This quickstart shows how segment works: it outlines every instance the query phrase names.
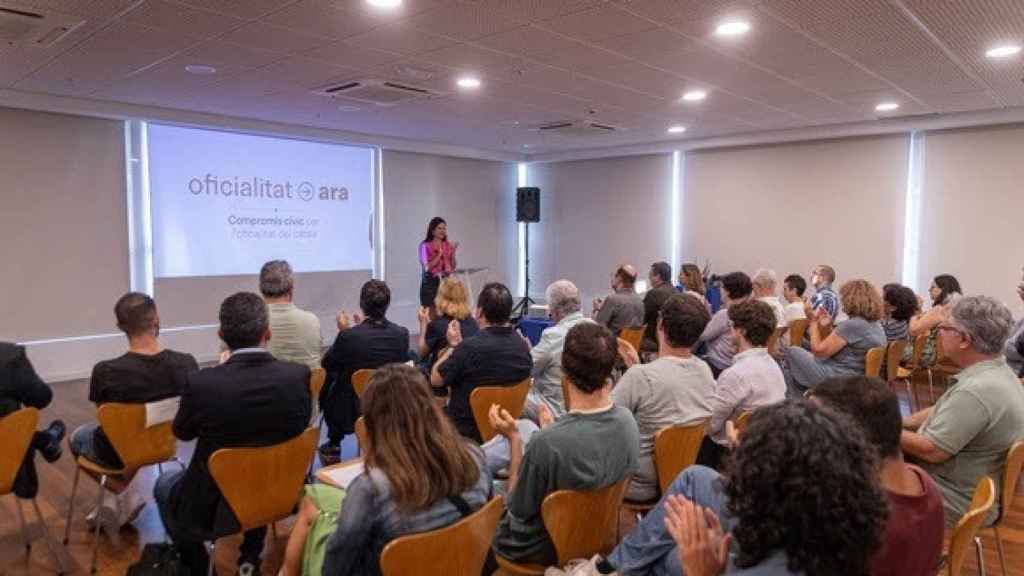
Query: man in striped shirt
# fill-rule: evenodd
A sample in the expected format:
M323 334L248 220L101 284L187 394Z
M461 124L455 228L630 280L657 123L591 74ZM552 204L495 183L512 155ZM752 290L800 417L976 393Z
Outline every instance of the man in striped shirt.
M810 300L810 309L813 311L823 306L834 321L839 311L839 299L837 294L833 291L832 286L836 279L836 272L831 266L822 264L815 267L811 274L811 282L815 289L815 293ZM813 317L813 314L808 313L807 317Z

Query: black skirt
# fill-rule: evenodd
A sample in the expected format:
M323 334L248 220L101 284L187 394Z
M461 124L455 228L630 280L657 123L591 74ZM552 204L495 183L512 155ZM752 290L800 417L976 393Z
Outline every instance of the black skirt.
M428 272L423 272L420 289L420 303L422 307L430 308L434 306L434 302L440 285L440 278Z

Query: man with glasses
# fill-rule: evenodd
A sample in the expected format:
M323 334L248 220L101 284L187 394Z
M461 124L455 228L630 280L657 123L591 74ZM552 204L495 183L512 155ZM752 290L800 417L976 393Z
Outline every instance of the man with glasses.
M1010 309L991 297L973 296L960 299L939 327L939 345L946 357L960 367L961 372L951 379L949 387L934 405L904 419L901 446L905 454L917 461L938 483L942 492L947 526L953 526L968 509L975 486L980 478L987 475L994 479L999 492L1007 449L1024 434L1024 390L1007 363L1002 349L1013 324ZM997 518L998 510L995 506L986 519L986 526Z

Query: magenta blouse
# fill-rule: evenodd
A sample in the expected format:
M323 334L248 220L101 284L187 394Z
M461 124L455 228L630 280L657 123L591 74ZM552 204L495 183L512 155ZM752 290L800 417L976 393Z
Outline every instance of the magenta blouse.
M434 276L440 277L440 276L452 273L454 271L453 262L454 251L452 245L446 240L442 242L440 249L442 256L427 272ZM422 267L426 268L429 261L436 257L437 251L431 242L422 242L420 245L419 254L420 262Z

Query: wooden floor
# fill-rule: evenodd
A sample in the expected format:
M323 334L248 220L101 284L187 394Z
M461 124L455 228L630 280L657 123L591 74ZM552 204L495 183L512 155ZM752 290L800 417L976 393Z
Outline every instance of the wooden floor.
M157 470L144 470L136 480L150 499L139 518L120 532L121 546L115 546L105 534L100 537L98 573L106 575L122 575L137 558L144 543L164 540L165 535L150 493ZM44 542L37 539L28 555L22 545L13 495L0 498L0 575L36 575L55 574L57 570ZM38 502L46 522L58 545L63 535L74 471L73 463L67 451L56 464L37 463L41 484ZM95 420L94 407L87 399L87 382L81 380L54 385L55 399L52 405L41 414L41 421L44 425L54 418L64 419L70 432L80 425ZM74 565L73 573L88 574L93 541L92 534L86 530L84 515L95 504L98 486L83 475L75 502L76 516L73 520L70 541L66 548L69 559ZM1010 576L1024 576L1024 498L1020 498L1014 510L1009 511L1002 531ZM278 571L290 523L282 522L277 525L278 538L275 542L270 535L265 549L262 574L273 575ZM236 536L219 540L216 558L217 571L221 576L236 573L237 548L241 538ZM984 530L982 535L986 573L1001 574L992 530ZM179 445L179 456L187 463L194 446L189 443ZM36 520L30 502L22 502L21 506L30 524ZM346 458L354 455L355 447L352 438L346 438L344 453ZM968 560L966 574L978 574L973 556ZM927 384L917 384L923 402L928 403ZM901 397L906 411L906 396L902 393Z

